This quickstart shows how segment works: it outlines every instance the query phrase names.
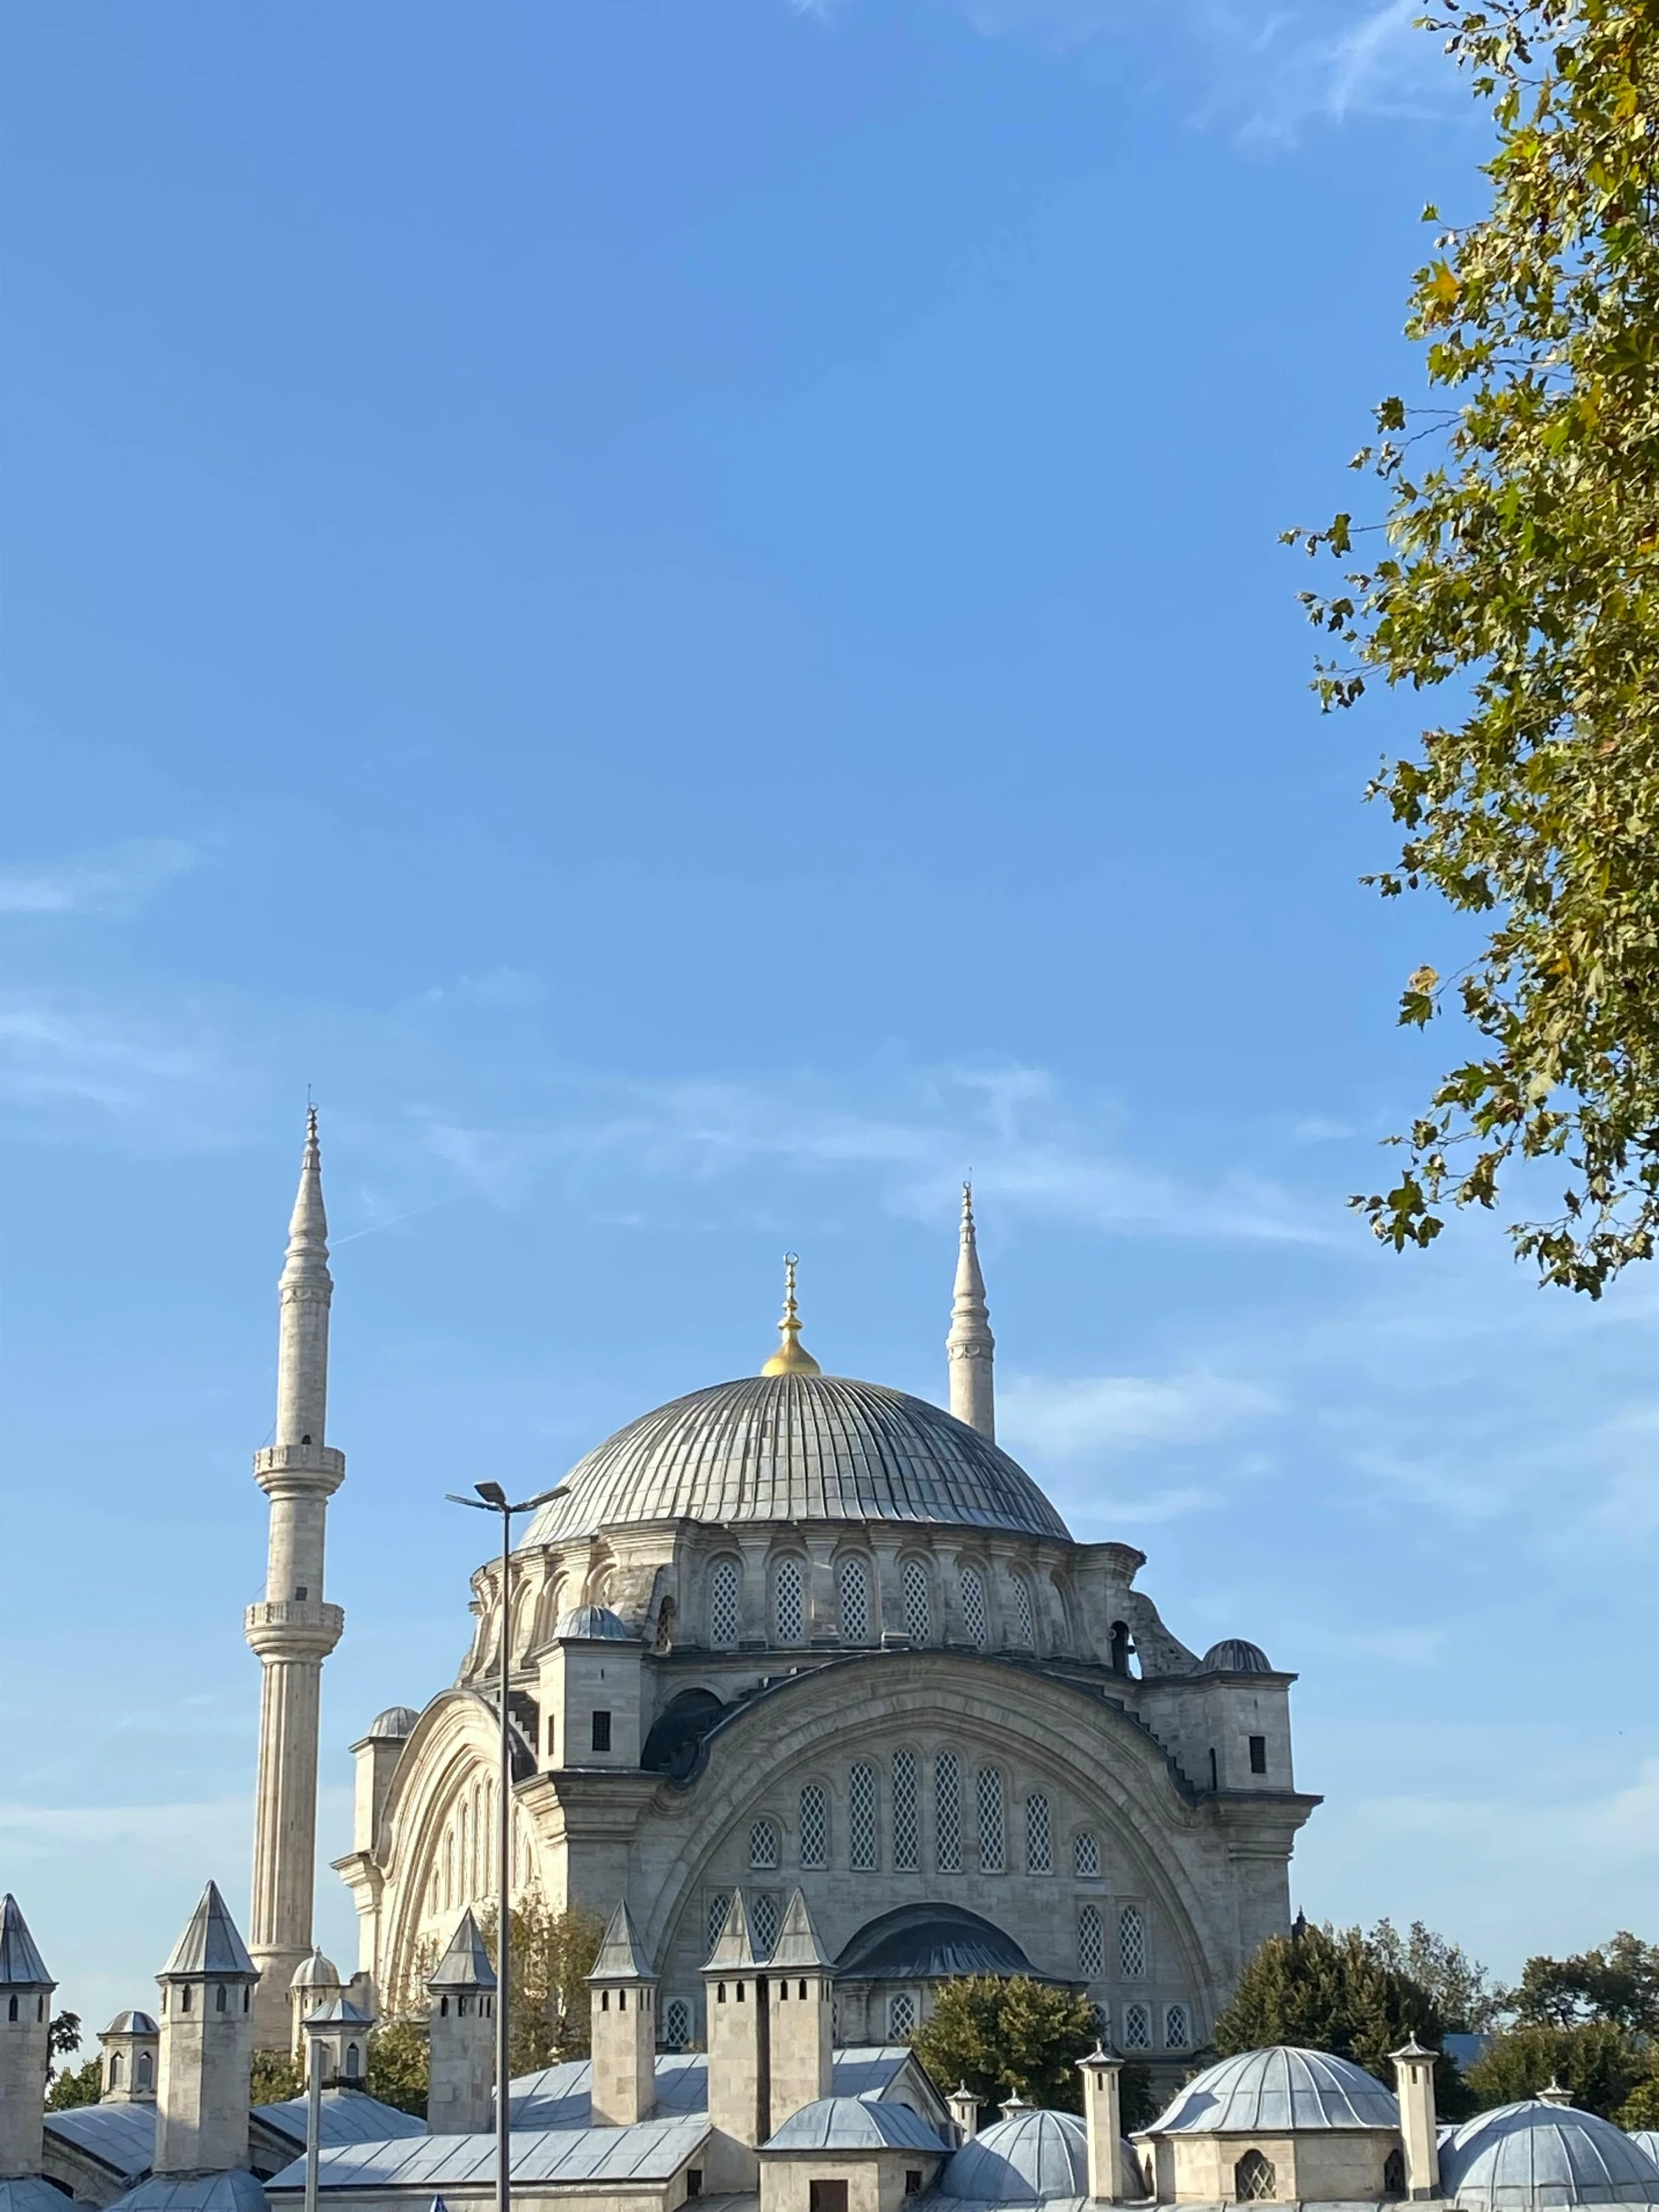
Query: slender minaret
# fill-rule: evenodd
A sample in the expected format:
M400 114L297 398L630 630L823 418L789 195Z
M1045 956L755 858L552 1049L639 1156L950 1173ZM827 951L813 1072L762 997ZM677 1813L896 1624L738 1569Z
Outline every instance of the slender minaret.
M264 1668L256 1808L250 1950L260 1974L255 2011L255 2047L286 2052L289 2042L288 1993L294 1970L311 1951L320 1675L322 1662L342 1634L343 1614L322 1593L326 1501L344 1479L344 1454L323 1444L330 1290L315 1108L311 1108L279 1295L278 1392L274 1442L255 1456L255 1476L271 1503L267 1594L247 1611L247 1637Z
M952 1319L946 1343L949 1372L949 1411L993 1440L995 1433L993 1373L994 1341L989 1325L984 1282L978 1259L970 1183L964 1182Z

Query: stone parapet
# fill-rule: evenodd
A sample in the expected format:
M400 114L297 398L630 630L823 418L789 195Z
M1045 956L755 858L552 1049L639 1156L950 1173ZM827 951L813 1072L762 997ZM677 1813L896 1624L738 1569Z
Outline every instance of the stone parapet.
M336 1646L343 1631L344 1609L327 1601L258 1601L248 1606L245 1617L246 1640L261 1659L320 1661Z
M301 1443L269 1446L254 1454L254 1478L269 1495L289 1487L330 1495L342 1484L345 1474L345 1455L341 1450L325 1445Z

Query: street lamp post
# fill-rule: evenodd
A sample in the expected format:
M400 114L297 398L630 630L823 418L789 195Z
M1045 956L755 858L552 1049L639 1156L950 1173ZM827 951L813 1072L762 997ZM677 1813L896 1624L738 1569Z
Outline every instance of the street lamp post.
M509 1587L512 1557L512 1518L533 1510L561 1494L562 1484L519 1503L510 1502L498 1482L476 1482L476 1498L445 1493L450 1502L501 1515L500 1627L498 1657L499 1763L497 1806L497 1983L495 2096L496 2144L495 2212L510 2212L510 2137L509 2088L511 1846L511 1742L509 1709L510 1641Z

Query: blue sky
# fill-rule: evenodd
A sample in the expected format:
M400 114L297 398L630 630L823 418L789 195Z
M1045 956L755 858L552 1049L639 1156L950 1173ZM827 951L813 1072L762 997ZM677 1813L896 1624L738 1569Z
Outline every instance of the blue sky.
M308 1082L321 1105L337 1287L331 1432L350 1468L332 1512L329 1584L349 1623L325 1676L323 1855L348 1843L349 1743L382 1705L424 1702L460 1661L476 1535L441 1493L485 1474L535 1487L648 1404L757 1365L771 1342L784 1246L800 1250L807 1340L829 1367L939 1394L958 1178L975 1174L1000 1364L1003 1434L1083 1534L1140 1543L1145 1585L1189 1644L1242 1632L1295 1669L1300 1781L1326 1794L1293 1870L1310 1915L1426 1917L1500 1967L1658 1918L1659 1739L1646 1668L1658 1523L1653 1279L1590 1306L1534 1291L1485 1222L1408 1261L1380 1252L1344 1208L1443 1051L1393 1026L1400 977L1457 949L1438 910L1380 906L1356 879L1390 847L1360 790L1382 749L1410 740L1409 701L1322 722L1283 528L1349 503L1370 402L1413 375L1397 331L1424 199L1472 209L1483 134L1405 5L1010 0L670 0L136 9L15 0L5 35L9 600L5 1001L7 1454L0 1862L73 2005L96 2018L143 1995L208 1875L244 1910L257 1683L240 1613L263 1579L263 1502L247 1471L273 1414L274 1294ZM322 1939L352 1956L349 1905L323 1877Z

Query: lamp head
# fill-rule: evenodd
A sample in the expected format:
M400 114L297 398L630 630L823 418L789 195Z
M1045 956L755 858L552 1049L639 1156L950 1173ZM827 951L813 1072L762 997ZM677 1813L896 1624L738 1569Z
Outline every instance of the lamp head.
M486 1503L499 1509L507 1504L506 1493L499 1483L492 1481L482 1481L473 1485L478 1494Z

